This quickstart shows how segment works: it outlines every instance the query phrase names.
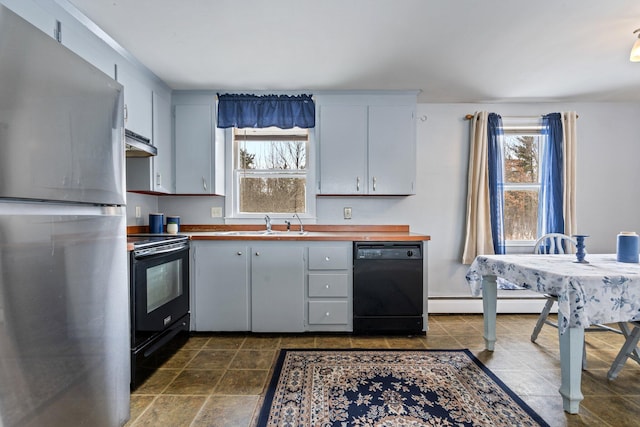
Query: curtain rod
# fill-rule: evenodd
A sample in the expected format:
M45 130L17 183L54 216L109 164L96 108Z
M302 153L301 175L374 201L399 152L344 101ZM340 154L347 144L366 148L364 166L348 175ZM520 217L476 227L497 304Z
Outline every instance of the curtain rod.
M536 116L506 116L504 117L511 118L525 118L538 117ZM467 120L473 119L475 115L471 114L467 114L464 118ZM580 116L576 115L576 119L577 118ZM541 117L543 117L543 115L538 116Z

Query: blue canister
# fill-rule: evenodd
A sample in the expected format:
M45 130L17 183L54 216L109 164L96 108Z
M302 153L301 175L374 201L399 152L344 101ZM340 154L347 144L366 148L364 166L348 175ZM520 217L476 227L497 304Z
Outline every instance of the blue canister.
M634 232L620 232L617 236L617 262L635 263L639 263L639 236Z
M164 213L149 213L149 229L150 233L159 234L163 233L164 217Z
M170 224L176 224L176 226L175 231L178 232L180 231L180 216L169 216L169 214L166 218L166 222L167 226Z

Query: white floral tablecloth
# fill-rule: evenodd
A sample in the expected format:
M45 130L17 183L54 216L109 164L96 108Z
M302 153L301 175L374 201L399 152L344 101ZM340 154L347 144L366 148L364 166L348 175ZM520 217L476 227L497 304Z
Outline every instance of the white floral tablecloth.
M567 326L584 328L597 323L611 323L622 321L640 320L640 264L616 262L616 254L587 254L586 259L588 264L575 263L576 255L553 255L520 254L516 255L484 255L476 257L465 275L473 296L481 296L483 275L491 275L503 278L524 288L541 293L556 295L558 299L558 308L565 320L559 327L563 333Z

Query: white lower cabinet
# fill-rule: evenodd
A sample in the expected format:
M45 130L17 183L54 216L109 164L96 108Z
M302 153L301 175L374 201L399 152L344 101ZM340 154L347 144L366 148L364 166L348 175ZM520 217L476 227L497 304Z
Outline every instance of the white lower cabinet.
M194 283L192 295L192 328L197 331L249 331L251 327L250 314L249 248L241 242L228 241L218 242L195 241L191 243L194 256Z
M311 331L352 331L352 242L314 242L309 244L308 253L307 287L306 296L307 307L306 330Z
M193 255L192 312L192 330L201 331L301 332L308 331L352 331L352 242L254 241L193 241L192 246Z
M252 331L257 332L304 332L304 246L297 242L266 242L252 245L251 271Z
M348 303L346 299L343 299L338 301L321 301L309 300L308 307L308 321L311 329L316 331L326 329L321 326L323 325L343 325L347 330L346 326L349 322L348 316L349 312Z

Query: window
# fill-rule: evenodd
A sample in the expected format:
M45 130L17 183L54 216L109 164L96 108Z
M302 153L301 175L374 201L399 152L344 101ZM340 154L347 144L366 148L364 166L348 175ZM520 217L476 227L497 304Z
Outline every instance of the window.
M233 128L233 171L234 215L238 217L260 214L276 214L291 215L295 213L302 215L309 213L309 193L308 189L309 177L309 129L294 128L290 129L282 129L274 127L266 128Z
M537 239L539 197L541 186L541 162L544 139L539 125L517 126L504 123L504 135L502 139L504 184L503 183L504 205L504 239L509 242L531 242Z
M488 253L505 254L507 246L532 246L537 236L549 233L561 233L571 235L575 230L575 202L576 122L577 116L575 112L551 113L535 118L502 117L498 114L482 111L474 114L471 130L471 147L469 160L466 234L462 261L466 264L471 264L477 255Z

